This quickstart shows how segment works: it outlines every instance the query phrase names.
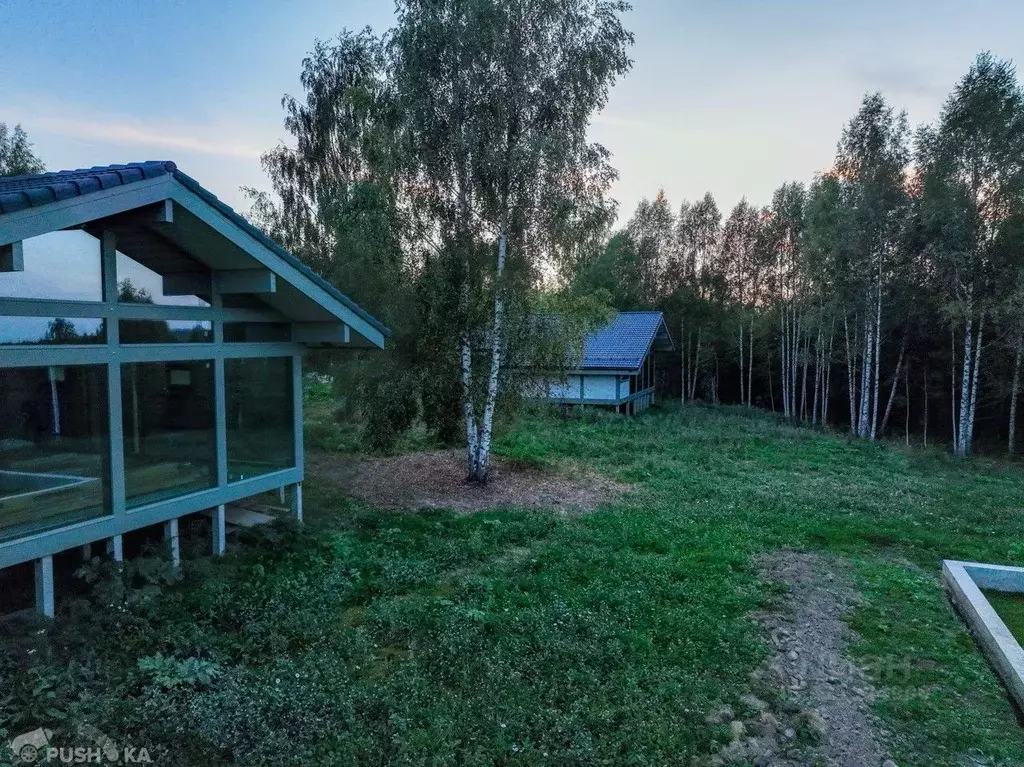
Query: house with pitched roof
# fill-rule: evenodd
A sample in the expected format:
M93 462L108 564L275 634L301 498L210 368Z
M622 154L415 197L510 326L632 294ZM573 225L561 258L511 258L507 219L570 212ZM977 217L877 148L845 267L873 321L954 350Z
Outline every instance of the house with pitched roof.
M146 162L0 179L0 569L34 561L37 610L53 615L53 557L78 548L88 557L95 543L103 543L116 561L123 557L123 535L162 524L172 558L178 558L178 520L203 511L212 519L213 552L223 552L227 505L258 494L276 490L301 520L303 475L302 362L307 349L383 349L388 329L170 162Z
M581 357L564 378L542 380L538 397L553 403L613 407L619 412L633 414L648 409L656 397L656 353L673 351L674 346L662 313L656 311L618 312L610 322L585 336Z

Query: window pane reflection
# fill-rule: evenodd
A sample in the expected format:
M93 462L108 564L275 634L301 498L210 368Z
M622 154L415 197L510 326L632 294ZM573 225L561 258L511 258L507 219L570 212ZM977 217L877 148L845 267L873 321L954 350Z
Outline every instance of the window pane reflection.
M101 365L0 369L0 540L17 537L109 514L109 442L106 367Z
M147 265L119 251L116 255L116 264L118 288L118 301L124 303L149 303L158 305L209 306L208 299L211 293L211 281L209 269L183 254L171 253L161 254L162 263L151 262ZM174 295L168 294L168 287L165 283L163 274L191 274L190 282L202 281L195 294ZM175 289L172 282L171 292L185 291L181 284Z
M135 363L122 365L122 407L124 442L126 498L129 507L150 503L211 487L216 484L214 420L214 390L212 361L186 362Z
M0 345L27 344L87 344L106 343L105 320L94 318L64 318L44 317L0 316Z
M0 272L0 297L49 300L102 301L102 275L100 241L82 230L52 232L23 240L24 271Z
M182 320L122 320L119 324L119 339L122 344L157 343L197 343L212 342L213 338L212 322L208 321Z
M292 359L284 358L230 359L225 361L227 421L228 481L237 481L277 470L294 467L295 461L292 385Z

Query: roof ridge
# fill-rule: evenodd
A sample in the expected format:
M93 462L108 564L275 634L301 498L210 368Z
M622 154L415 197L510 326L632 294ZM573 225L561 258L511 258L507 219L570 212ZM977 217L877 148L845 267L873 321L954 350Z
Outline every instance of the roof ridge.
M41 206L119 186L169 175L218 211L255 240L269 249L331 296L386 336L391 334L386 326L294 255L288 251L197 181L180 170L174 162L166 160L151 160L142 162L5 177L0 177L0 217L6 214Z
M165 160L147 160L143 161L75 169L67 169L56 171L48 171L41 173L33 173L10 176L0 176L0 187L6 184L14 182L23 182L29 180L58 179L81 174L85 175L134 168L140 168L156 166L162 166L164 170L169 173L174 172L178 167L173 161Z

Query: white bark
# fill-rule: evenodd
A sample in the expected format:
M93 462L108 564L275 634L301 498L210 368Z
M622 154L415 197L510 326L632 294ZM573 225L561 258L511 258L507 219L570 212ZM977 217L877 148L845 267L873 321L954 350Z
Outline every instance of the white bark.
M503 224L499 234L493 321L491 335L491 358L486 397L477 448L478 454L474 479L479 482L486 483L488 477L491 442L493 430L493 418L496 405L502 358L504 305L502 289L502 278L507 252L507 235Z
M754 354L754 321L752 317L750 326L749 337L748 374L747 381L747 403L748 407L752 405L752 385ZM769 371L769 379L770 377L770 369Z
M1019 336L1016 345L1015 359L1011 390L1010 408L1008 434L1008 454L1012 456L1015 452L1016 432L1017 404L1020 380L1020 374L1022 350L1022 343Z
M739 372L740 394L740 400L741 404L745 404L746 398L746 394L744 386L744 335L743 337L744 327L742 317L739 326Z
M879 273L876 313L876 319L874 331L873 392L873 403L870 432L870 440L875 441L877 433L880 374L881 318L882 311L881 288L881 276Z
M980 364L983 341L983 330L985 315L983 310L979 318L977 337L975 341L975 357L973 366L971 392L967 425L965 454L970 454L973 444L973 435L977 402L977 396L980 371Z
M848 386L848 393L850 417L850 431L851 435L855 434L857 428L856 405L856 368L855 363L856 357L852 350L848 318L844 313L844 323Z
M970 380L973 345L973 319L971 315L971 306L969 302L964 321L964 354L962 368L959 414L955 451L957 455L966 455L969 449L966 439L970 405Z
M907 341L906 336L904 336L893 377L890 392L881 424L880 432L884 435L891 413L896 389L899 379L901 367L904 359Z

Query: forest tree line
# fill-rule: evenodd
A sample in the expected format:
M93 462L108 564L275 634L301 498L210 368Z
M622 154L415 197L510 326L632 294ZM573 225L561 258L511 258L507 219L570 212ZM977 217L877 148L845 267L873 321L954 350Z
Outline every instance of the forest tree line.
M474 0L426 5L400 0L394 27L379 35L368 29L317 42L301 65L301 96L282 99L289 140L262 156L272 190L251 190L251 220L385 322L393 330L385 351L313 359L336 381L340 419L357 418L371 446L385 448L417 422L443 442L466 444L469 477L485 482L493 428L516 411L521 378L537 368L565 368L566 351L612 310L661 309L679 349L659 371L663 391L685 402L737 403L776 411L794 422L840 428L868 441L890 436L949 444L958 455L971 453L976 439L1014 453L1024 341L1024 96L1013 65L983 52L953 88L934 124L916 127L880 93L870 93L840 133L833 165L809 182L787 181L763 207L742 199L727 213L710 194L674 207L663 192L641 202L622 228L610 189L617 176L609 151L588 139L589 120L605 106L611 86L630 70L632 37L620 20L630 6L618 0ZM42 167L19 126L0 132L0 169L28 172ZM559 338L537 316L561 315Z
M567 278L580 291L609 290L616 309L663 309L679 349L674 369L664 370L663 385L684 402L696 399L764 407L801 423L848 428L851 435L871 440L890 435L949 443L957 454L970 454L975 435L1015 452L1024 326L1024 97L1012 63L981 54L947 98L937 122L912 130L905 115L878 93L868 94L840 134L833 166L808 183L788 182L777 188L769 205L760 208L743 199L725 213L711 195L673 207L663 192L641 202L624 228L611 236L605 248Z

